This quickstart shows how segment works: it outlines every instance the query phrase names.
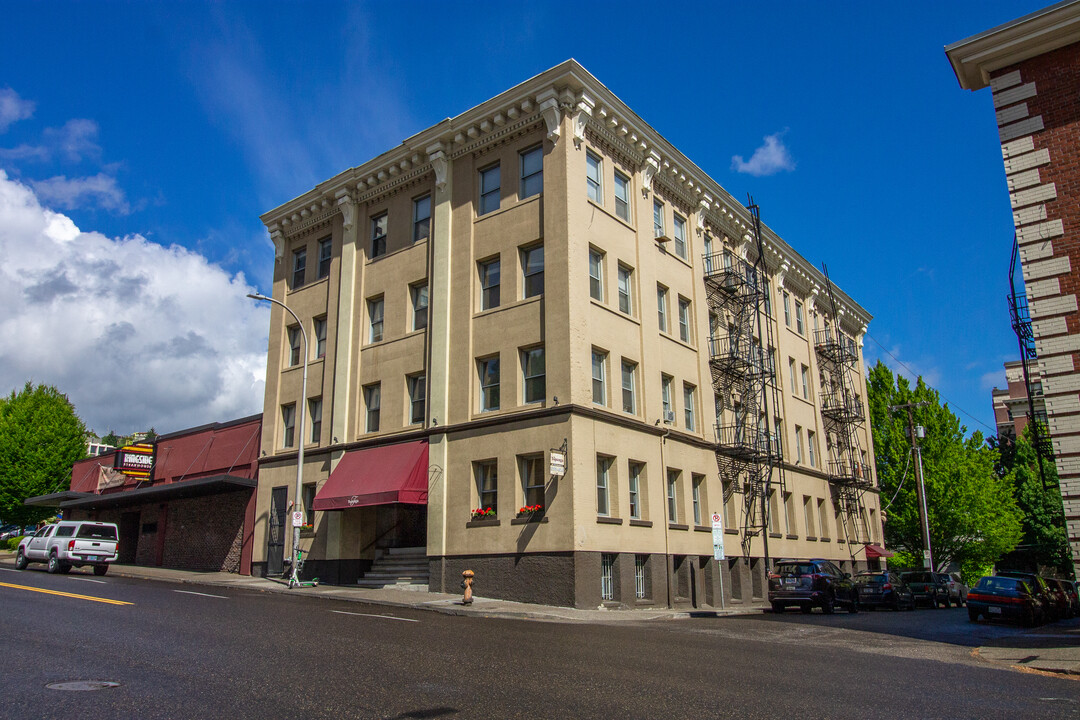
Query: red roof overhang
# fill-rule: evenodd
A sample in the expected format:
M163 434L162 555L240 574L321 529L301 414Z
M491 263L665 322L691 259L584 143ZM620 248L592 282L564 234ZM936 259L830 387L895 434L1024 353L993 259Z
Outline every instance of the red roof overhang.
M333 510L397 503L426 505L428 493L428 442L416 441L352 451L345 454L315 497L314 509L318 511Z
M889 558L894 556L894 553L883 548L882 546L874 544L866 544L865 549L867 559L882 558Z

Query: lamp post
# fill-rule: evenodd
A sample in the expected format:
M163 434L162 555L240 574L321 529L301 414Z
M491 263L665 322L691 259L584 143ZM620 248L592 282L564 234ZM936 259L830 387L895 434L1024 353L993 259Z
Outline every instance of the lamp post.
M299 508L302 489L302 478L304 458L304 442L306 393L308 370L308 348L306 332L303 325L295 313L286 305L282 302L257 293L251 293L246 296L255 300L266 301L279 306L289 313L296 322L300 330L302 339L303 367L301 395L298 410L298 455L293 508ZM297 553L300 540L300 527L293 523L292 566L289 587L300 583L298 572Z

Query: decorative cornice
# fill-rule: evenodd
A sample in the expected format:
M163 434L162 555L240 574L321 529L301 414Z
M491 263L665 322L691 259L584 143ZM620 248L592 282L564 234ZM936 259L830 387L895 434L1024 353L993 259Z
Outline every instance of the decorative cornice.
M366 192L358 192L356 200L360 203L367 203L379 198L395 194L415 184L424 177L432 173L432 166L429 162L405 174L383 183Z
M453 143L454 150L450 154L450 159L456 159L468 154L493 146L531 130L534 125L541 121L541 113L534 113L520 118L518 121L504 126L483 136L478 132L470 136L468 131L456 134ZM473 137L477 138L471 142L466 142ZM470 131L476 129L470 127Z
M557 91L553 88L549 88L535 96L540 115L543 119L547 130L547 137L553 143L557 143L561 130L562 113Z
M337 206L343 217L343 230L347 232L351 231L355 226L357 215L357 205L349 192L345 190L340 190L335 195L337 202Z
M444 144L440 142L427 147L427 151L435 174L437 190L441 192L445 190L448 174L448 168L449 164L447 158Z
M577 98L577 103L573 110L574 142L576 148L580 149L585 137L586 124L592 114L595 104L594 100L588 93L583 91Z

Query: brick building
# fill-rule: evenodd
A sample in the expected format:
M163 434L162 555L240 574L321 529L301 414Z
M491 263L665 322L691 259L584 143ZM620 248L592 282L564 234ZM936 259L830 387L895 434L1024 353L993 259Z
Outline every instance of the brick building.
M992 388L992 399L998 438L1016 438L1022 435L1029 422L1030 408L1034 407L1035 418L1045 427L1046 412L1041 380L1036 377L1031 379L1030 390L1024 378L1021 361L1011 361L1004 363L1006 376L1006 388ZM1029 393L1031 402L1029 406Z
M1080 364L1080 314L1077 299L1080 288L1080 93L1080 2L1072 0L1054 5L947 46L945 51L962 88L972 90L991 89L1019 251L1048 422L1064 505L1067 529L1075 565L1080 559Z

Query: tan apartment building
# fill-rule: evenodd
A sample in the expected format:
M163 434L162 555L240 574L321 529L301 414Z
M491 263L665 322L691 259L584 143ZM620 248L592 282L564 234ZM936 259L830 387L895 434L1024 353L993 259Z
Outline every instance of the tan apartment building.
M704 277L722 264L739 269L757 260L750 213L572 59L414 137L363 165L345 171L263 216L277 251L272 295L299 315L309 338L308 422L298 428L303 351L300 333L284 310L272 308L255 547L256 572L279 573L291 542L285 512L292 505L298 443L305 443L302 547L311 551L309 568L324 582L351 583L406 555L433 591L457 591L464 568L475 570L478 595L571 606L670 604L703 606L764 595L763 537L753 537L743 558L741 487L718 473L717 427L731 421L739 402L714 390L710 348L725 324L708 299ZM814 332L831 323L847 338L855 360L857 414L867 417L860 341L871 316L835 287L836 315L822 274L774 233L762 228L779 406L773 406L786 484L771 499L770 556L829 558L850 570L866 562L866 544L881 542L879 498L872 489L854 518L835 505L829 472L832 443L821 420L822 392ZM724 517L725 561L714 561L712 514ZM868 427L859 430L864 462L873 452Z

